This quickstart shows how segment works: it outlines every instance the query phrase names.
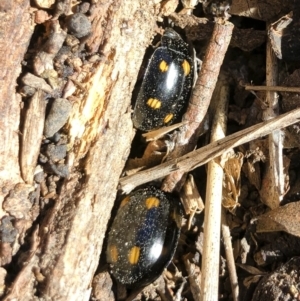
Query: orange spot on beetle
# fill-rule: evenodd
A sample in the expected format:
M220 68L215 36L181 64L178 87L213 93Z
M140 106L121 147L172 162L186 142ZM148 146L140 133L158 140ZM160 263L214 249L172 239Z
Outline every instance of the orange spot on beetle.
M130 200L130 196L127 196L121 201L120 208L125 206Z
M153 208L154 207L158 207L160 202L160 200L158 198L154 197L150 197L148 198L147 198L145 202L146 202L146 208L149 209Z
M116 246L117 245L113 245L109 247L109 251L110 259L111 263L116 263L118 260L118 250Z
M182 63L182 67L185 75L186 77L190 72L191 68L189 62L186 60L185 59Z
M128 255L128 259L130 263L131 264L133 265L138 263L140 255L140 247L135 246L131 248Z
M149 98L147 102L147 105L153 109L159 109L161 106L161 101L155 98Z
M166 61L162 60L159 65L159 68L161 72L166 72L168 69L168 65Z
M172 119L174 116L172 113L170 113L166 115L163 121L165 124L169 123Z

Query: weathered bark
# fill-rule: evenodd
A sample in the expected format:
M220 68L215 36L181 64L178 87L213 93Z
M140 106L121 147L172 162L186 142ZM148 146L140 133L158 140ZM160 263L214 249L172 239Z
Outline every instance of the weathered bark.
M18 158L19 154L19 133L21 102L21 96L16 91L17 83L17 79L21 71L21 63L27 50L33 30L34 29L29 11L29 0L23 0L19 1L5 1L0 3L0 17L1 19L0 26L0 93L1 97L0 104L0 187L9 190L17 183L23 182L20 175L20 170ZM3 200L2 190L0 190L0 201Z
M68 155L68 163L70 175L64 182L55 200L55 204L32 234L32 245L30 251L25 255L23 268L19 272L4 299L31 300L39 299L48 300L89 300L90 296L92 279L98 265L106 229L117 190L118 181L129 152L134 132L131 121L131 111L130 107L131 95L145 50L151 40L155 27L154 8L150 2L136 1L100 1L94 5L92 17L93 33L87 43L91 51L100 53L101 60L82 69L80 86L71 99L73 103L72 113L67 126L70 151ZM1 22L0 40L2 53L0 61L0 79L6 82L1 82L0 122L1 128L0 135L2 142L0 146L0 169L2 202L7 200L13 186L24 181L20 178L19 155L20 96L15 91L17 79L21 71L20 64L23 59L33 31L32 21L29 14L29 0L17 3L5 2L8 7L1 12L2 18L6 23ZM30 227L36 216L30 216L26 230ZM30 185L23 185L29 193L34 188ZM6 190L2 189L6 183L10 184ZM9 212L3 211L1 217L6 216ZM17 235L15 243L20 243ZM33 148L41 147L37 144ZM11 259L12 249L9 254Z

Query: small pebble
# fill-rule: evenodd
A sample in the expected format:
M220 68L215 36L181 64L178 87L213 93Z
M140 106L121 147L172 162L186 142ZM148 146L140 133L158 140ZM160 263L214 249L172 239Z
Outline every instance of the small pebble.
M34 17L35 23L39 24L43 24L43 23L51 18L47 12L43 10L37 10L35 13L35 19Z
M44 130L44 134L47 138L51 137L64 126L68 119L72 108L72 104L66 99L62 98L58 98L53 101L49 114L46 118Z
M41 154L39 154L39 162L42 164L46 163L48 160L48 159L45 155Z
M58 143L60 141L61 137L60 133L55 133L53 137L52 138L53 142Z
M50 168L53 173L63 178L68 177L69 175L69 171L67 165L63 164L50 164Z
M18 233L18 232L14 227L11 221L15 219L13 217L5 216L1 219L0 228L0 238L2 243L13 243L15 240Z
M54 162L60 161L66 157L67 149L67 145L57 145L49 144L51 145L47 145L46 152L46 154L50 160L51 159Z
M48 93L51 93L52 91L52 90L51 86L47 84L45 80L30 73L28 73L24 75L22 79L23 84L30 86L36 89L40 89Z
M20 91L20 94L24 97L30 97L34 95L36 91L36 89L30 86L26 85L22 87Z
M34 180L36 183L40 183L44 180L44 176L45 176L43 171L40 172L39 171L36 175L35 173Z
M77 12L84 14L88 12L90 8L90 3L86 2L82 2L79 6L79 11Z
M90 21L84 14L80 13L75 13L67 18L67 26L69 33L73 34L75 37L80 38L86 36L91 33L92 26Z
M48 194L49 193L48 188L46 184L45 180L41 182L40 185L41 192L42 196L44 196Z

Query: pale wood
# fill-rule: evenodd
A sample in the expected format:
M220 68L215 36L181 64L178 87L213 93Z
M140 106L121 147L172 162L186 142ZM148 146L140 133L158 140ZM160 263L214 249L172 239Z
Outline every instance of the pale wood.
M220 162L221 158L215 158L208 163L207 168L207 179L205 205L204 232L204 239L201 270L201 296L200 301L209 301L218 299L219 287L219 272L220 250L220 238L222 199L223 175L223 168ZM225 137L227 125L227 112L229 97L229 87L226 83L220 90L220 94L215 96L218 100L218 104L215 111L211 132L211 143L215 142Z
M42 135L44 127L46 106L45 94L40 90L38 90L29 101L29 106L26 112L24 124L24 129L22 133L22 144L20 158L20 164L21 168L22 176L25 182L29 184L33 184L34 170L35 170L42 140Z
M227 218L225 209L223 208L222 207L221 218L221 223L222 223L221 227L223 240L225 251L229 276L230 277L230 281L232 293L233 300L235 301L239 301L239 286L236 268L233 251L232 244L232 239L229 226L227 222Z
M283 147L282 134L280 130L275 130L269 134L268 140L269 144L268 150L269 152L266 171L262 180L261 201L272 209L279 207L281 201L284 195L284 185L283 162ZM270 40L268 39L267 43L266 60L266 84L269 86L276 86L278 75L278 67L277 58L274 53L272 47ZM274 91L267 91L266 94L267 109L263 113L263 120L267 120L278 115L279 111L279 102L278 104L279 97L278 93Z

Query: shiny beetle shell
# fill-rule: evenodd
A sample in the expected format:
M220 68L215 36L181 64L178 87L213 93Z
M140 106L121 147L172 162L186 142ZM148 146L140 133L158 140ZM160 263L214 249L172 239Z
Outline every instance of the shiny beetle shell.
M165 125L169 125L176 121L188 102L193 83L194 71L194 63L192 58L189 53L189 47L174 30L168 28L162 37L160 47L157 48L151 57L138 94L133 114L133 123L135 127L143 131L150 131L161 127Z
M142 287L148 285L156 279L170 262L174 254L177 244L179 236L182 216L182 211L180 201L169 194L165 193L154 187L151 186L146 188L138 190L125 197L121 203L108 235L107 257L107 261L110 265L111 271L115 279L121 283L129 287Z

